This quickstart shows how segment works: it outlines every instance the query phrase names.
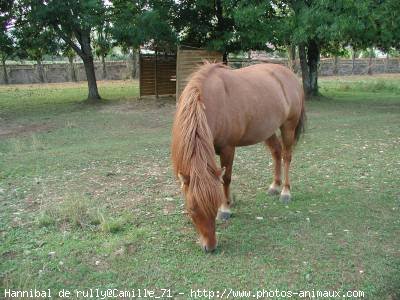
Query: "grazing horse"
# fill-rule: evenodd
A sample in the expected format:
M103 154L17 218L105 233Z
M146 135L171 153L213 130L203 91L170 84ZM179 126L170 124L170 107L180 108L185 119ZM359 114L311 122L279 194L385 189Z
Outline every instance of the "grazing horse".
M281 201L288 203L291 198L290 192L289 169L293 148L304 128L305 114L303 89L294 73L287 68L276 64L259 64L235 70L223 65L205 62L191 77L178 102L172 132L172 161L175 174L180 180L186 203L186 208L199 234L202 247L205 251L213 251L217 244L215 229L215 217L226 219L230 216L231 199L230 186L235 147L251 145L261 142L265 143L271 151L274 163L274 179L268 190L268 195L279 194L281 185L281 162L283 157L284 171L284 181L280 196ZM217 167L215 160L215 154L220 156L221 168ZM281 133L281 139L275 134L279 128Z

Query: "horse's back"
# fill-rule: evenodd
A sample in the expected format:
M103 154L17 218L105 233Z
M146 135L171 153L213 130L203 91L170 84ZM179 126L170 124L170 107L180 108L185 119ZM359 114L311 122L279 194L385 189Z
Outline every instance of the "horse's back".
M271 92L272 90L285 93L283 95L285 99L290 105L297 104L296 102L301 101L302 95L302 87L296 75L291 70L284 66L278 64L267 63L263 64L258 64L239 69L233 70L236 75L243 80L253 79L253 85L257 86L261 84Z
M233 144L237 146L253 144L266 139L270 136L289 118L296 118L300 113L302 102L302 89L297 77L288 69L282 66L274 64L259 64L236 70L225 68L217 68L204 80L202 91L202 97L206 107L207 118L215 139L215 144Z

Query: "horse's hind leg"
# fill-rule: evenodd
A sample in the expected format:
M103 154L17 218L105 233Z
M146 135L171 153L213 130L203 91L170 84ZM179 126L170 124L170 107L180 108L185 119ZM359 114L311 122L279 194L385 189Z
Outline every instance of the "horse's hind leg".
M296 126L293 122L287 121L281 128L282 141L283 151L284 175L284 183L282 191L280 197L281 202L285 203L285 204L289 203L291 199L290 186L289 172L292 155L293 147L295 143L295 126Z
M217 216L219 219L226 220L231 216L231 212L230 208L232 204L232 198L230 192L230 186L232 170L235 148L233 147L226 147L220 150L220 157L221 167L225 167L225 173L223 177L223 185L225 197L222 203Z
M281 143L278 137L274 134L269 138L265 142L271 152L274 164L274 178L267 192L270 195L275 195L280 193L281 179L281 168L282 152L282 148Z

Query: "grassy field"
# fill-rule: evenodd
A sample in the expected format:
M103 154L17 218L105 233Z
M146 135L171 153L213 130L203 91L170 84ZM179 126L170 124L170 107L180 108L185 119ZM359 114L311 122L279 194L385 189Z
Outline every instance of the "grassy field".
M97 106L81 103L86 95L86 84L0 86L0 299L5 289L51 289L53 299L61 289L78 290L115 288L125 290L148 288L161 296L161 288L169 289L172 298L188 299L192 289L225 290L308 290L363 291L366 299L400 299L400 76L349 77L321 79L321 90L325 97L307 103L308 121L307 132L296 148L292 171L292 194L295 200L286 207L275 198L267 197L266 190L271 180L271 158L262 145L239 148L235 159L232 186L236 199L233 218L224 223L218 223L219 247L214 254L204 254L196 242L197 236L185 213L178 185L172 175L169 158L170 130L174 109L174 100L137 100L138 90L137 81L100 83L100 93L107 100Z

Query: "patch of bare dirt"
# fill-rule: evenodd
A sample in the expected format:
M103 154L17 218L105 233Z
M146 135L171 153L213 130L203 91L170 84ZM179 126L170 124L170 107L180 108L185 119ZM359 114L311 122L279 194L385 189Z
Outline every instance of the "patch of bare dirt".
M174 110L176 106L175 97L160 97L159 99L149 98L143 98L139 100L133 101L122 102L115 104L108 104L101 107L100 112L108 112L122 114L128 114L139 111L142 112L153 112L157 114L164 112L168 113Z
M42 123L40 124L19 125L17 126L1 126L0 129L0 138L16 137L17 136L26 135L38 132L46 132L44 131L50 132L53 127L54 129L54 125L46 123Z

